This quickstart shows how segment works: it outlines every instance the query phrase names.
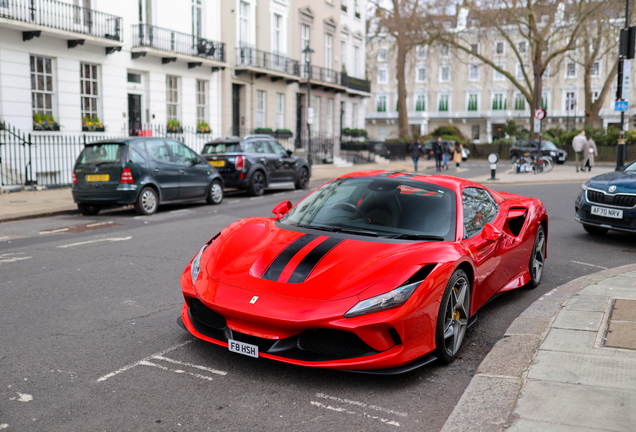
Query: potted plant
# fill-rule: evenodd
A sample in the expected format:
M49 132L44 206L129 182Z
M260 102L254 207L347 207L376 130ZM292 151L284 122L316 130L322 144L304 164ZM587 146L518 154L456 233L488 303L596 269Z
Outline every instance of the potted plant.
M199 122L197 125L197 133L206 134L210 134L211 132L211 130L207 122Z
M277 129L275 132L275 136L278 138L291 138L293 135L292 131L289 129Z
M272 129L270 128L256 128L254 131L255 134L264 134L273 136L274 134Z
M33 117L33 131L60 131L60 126L54 119L53 115L42 114L36 113Z
M173 119L168 121L167 128L167 132L170 133L183 133L183 128L181 125L179 120Z
M105 127L100 121L98 117L88 117L84 116L82 120L82 131L89 132L105 132Z

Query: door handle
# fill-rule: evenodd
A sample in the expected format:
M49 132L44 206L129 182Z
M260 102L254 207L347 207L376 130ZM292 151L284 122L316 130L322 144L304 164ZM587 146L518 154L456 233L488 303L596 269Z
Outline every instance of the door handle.
M260 161L260 162L265 163L266 159L265 161L265 158L261 158Z
M158 173L161 171L158 169L154 169L154 171L153 169L154 173Z
M180 170L179 173L181 174L185 174L185 171L184 170Z

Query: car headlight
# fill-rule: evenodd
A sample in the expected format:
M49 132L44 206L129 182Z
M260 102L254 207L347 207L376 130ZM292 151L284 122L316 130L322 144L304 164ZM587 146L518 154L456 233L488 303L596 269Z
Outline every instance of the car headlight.
M415 290L423 281L419 281L417 282L399 287L387 293L368 299L359 302L344 315L345 318L349 318L376 312L400 306L407 301Z
M590 181L589 180L587 181L581 185L582 190L584 191L588 189L590 184Z
M201 257L206 248L208 247L209 243L203 246L193 260L191 266L191 273L192 281L193 285L194 285L200 273L200 265Z
M551 156L555 156L558 154L554 151L551 151L550 154Z

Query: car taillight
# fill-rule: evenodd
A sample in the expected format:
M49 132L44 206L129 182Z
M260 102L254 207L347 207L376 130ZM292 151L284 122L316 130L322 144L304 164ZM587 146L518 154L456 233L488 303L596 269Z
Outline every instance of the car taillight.
M134 180L130 168L125 168L122 172L120 183L125 184L133 184Z
M73 184L78 184L75 171L73 171L72 174L72 180Z
M235 166L236 170L243 170L245 167L245 161L243 156L240 155L236 157Z

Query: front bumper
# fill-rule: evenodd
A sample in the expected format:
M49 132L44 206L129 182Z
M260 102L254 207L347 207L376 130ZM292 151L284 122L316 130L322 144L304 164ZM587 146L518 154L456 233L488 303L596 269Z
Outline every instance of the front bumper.
M636 232L636 209L620 209L623 211L623 215L622 219L618 219L599 216L591 213L593 205L600 207L604 207L602 204L590 203L585 199L585 194L581 191L575 203L575 220L582 224L626 232Z
M72 195L75 203L105 205L123 205L132 204L136 202L139 191L137 185L132 184L130 185L121 185L115 190L80 190L74 186L72 189Z

